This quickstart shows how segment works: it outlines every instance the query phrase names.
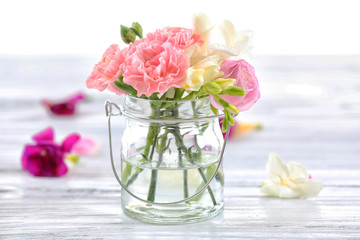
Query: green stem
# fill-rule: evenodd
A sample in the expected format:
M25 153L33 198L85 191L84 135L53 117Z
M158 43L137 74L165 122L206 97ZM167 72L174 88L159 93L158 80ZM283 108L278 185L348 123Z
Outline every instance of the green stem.
M154 202L155 198L156 187L157 177L158 171L156 170L152 170L151 173L151 177L150 184L148 192L147 200L151 202Z
M142 170L142 168L140 171L136 171L128 180L126 184L126 186L129 186L130 185L137 179L138 175Z
M195 135L194 138L194 142L197 152L197 158L199 158L199 160L202 156L202 150L199 145L198 142L197 135ZM209 185L207 188L207 189L214 205L214 206L217 205L212 189ZM200 175L204 182L205 185L208 180L206 176L201 168L198 169ZM206 124L202 130L200 127L199 123L195 124L197 125L198 129L201 129L200 131L199 134L203 134L203 133L206 129L208 125ZM192 102L192 109L194 113L195 115L197 111L196 106L194 102Z
M181 149L185 154L185 155L189 162L193 163L194 165L194 160L192 155L191 153L186 147L183 142L178 128L174 130L174 135L177 139L181 148ZM218 204L217 203L212 190L210 186L208 186L207 189L211 198L212 202L213 202L214 206ZM201 177L206 185L207 179L202 169L198 167L198 171Z
M158 134L159 128L158 130L159 127L152 123L150 123L150 124L147 135L146 143L145 145L143 155L146 157L142 160L145 161L149 159L149 155L151 147L155 142L154 141L154 136ZM132 184L137 178L140 173L141 173L143 169L137 168L136 169L135 173L128 179L128 176L129 176L132 169L132 167L130 164L126 163L123 172L124 180L126 180L127 179L129 180L126 182L126 186L128 186ZM156 106L152 106L152 110L151 117L156 116L157 112L157 110Z
M196 97L196 93L197 92L193 91L192 92L180 100L190 100Z
M130 164L126 163L125 166L122 171L121 178L121 179L124 184L130 174L131 173L132 167Z
M158 149L159 157L158 162L156 168L151 171L151 175L149 188L147 198L147 200L153 202L155 201L155 197L157 182L158 170L156 170L160 165L163 159L163 155L166 145L167 135L166 135L161 138L161 140L159 150ZM152 162L153 153L155 148L155 144L153 150L152 148L151 156L151 160ZM155 139L154 138L154 143L158 142L157 141L157 135Z
M157 171L158 170L152 170L151 173L151 177L150 184L148 192L147 200L153 202L154 202L155 195L156 189ZM152 161L154 152L156 146L157 138L158 135L155 135L154 142L152 146L152 147L149 159L150 163Z
M155 201L155 197L157 181L158 172L157 168L159 167L161 163L163 158L163 154L166 147L166 143L167 137L166 131L165 130L165 134L161 139L160 145L158 151L159 159L156 168L151 171L151 175L149 188L147 198L147 200L153 202ZM151 106L153 107L152 111L157 113L157 110L162 108L167 103L161 103L161 105L157 107L160 107L155 109L153 108L158 106ZM154 140L153 138L154 144L154 146L151 153L151 157L150 161L152 161L152 158L155 147L155 145L157 142L157 135ZM160 125L157 130L157 134L160 133ZM159 112L158 116L160 114Z
M184 192L184 198L188 198L189 197L188 186L188 172L189 171L185 170L183 172L183 176Z
M206 173L205 175L206 179L210 179L211 175L212 176L216 169L216 165L211 165L206 168ZM199 194L199 195L194 198L193 197L193 201L199 201L202 197L204 195L204 191ZM223 177L218 172L215 178L223 184ZM205 184L204 182L197 187L196 192L200 190ZM220 179L221 177L222 179Z
M189 194L188 185L188 172L185 168L183 171L183 184L184 198L188 198ZM182 169L184 167L183 164L182 159L181 148L179 143L176 143L178 147L178 157L179 163ZM179 113L177 105L178 106L176 103L176 107L174 111L174 117L178 117ZM182 95L184 91L182 91L181 95ZM179 130L177 126L176 128Z
M189 196L188 185L188 172L189 171L185 170L183 172L183 181L184 189L183 187L184 194L184 198L187 198ZM176 143L176 144L178 148L178 160L179 166L180 168L184 168L184 166L182 160L182 156L181 145L177 138Z
M217 204L217 203L214 196L212 189L210 186L210 184L207 188L208 191L214 206L218 205ZM207 181L208 181L204 173L200 167L198 170L200 175L204 182L205 185Z

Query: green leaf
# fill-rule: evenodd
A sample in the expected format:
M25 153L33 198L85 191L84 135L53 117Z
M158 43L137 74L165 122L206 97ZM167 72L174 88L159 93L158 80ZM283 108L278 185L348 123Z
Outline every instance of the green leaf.
M159 98L158 95L157 97L158 93L154 93L147 99L154 100L159 100Z
M192 92L180 100L191 100L196 98L196 96L197 92L193 91Z
M185 89L179 88L175 88L175 91L174 100L177 100L181 98L185 91Z
M118 81L114 81L115 85L122 90L130 94L131 95L135 96L137 95L137 91L131 86L123 82L123 76L120 76Z

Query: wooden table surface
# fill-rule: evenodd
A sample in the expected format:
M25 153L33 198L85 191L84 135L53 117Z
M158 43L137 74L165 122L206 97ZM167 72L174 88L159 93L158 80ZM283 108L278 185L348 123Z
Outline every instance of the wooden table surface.
M360 239L360 56L259 56L253 61L260 82L262 95L260 100L250 111L240 114L241 121L262 123L264 127L262 131L252 133L229 142L225 156L225 210L221 215L211 220L195 224L162 226L141 223L124 216L120 204L120 188L112 174L109 158L106 119L103 105L105 99L120 100L114 95L85 89L85 79L98 59L87 57L66 57L62 56L36 57L10 57L2 56L0 62L0 239L202 239ZM94 139L101 145L97 155L83 158L66 176L59 178L36 178L21 169L20 158L24 144L31 143L31 136L48 126L55 127L57 142L69 133L76 132ZM264 197L259 191L259 187L266 178L265 166L269 152L278 152L286 162L295 161L305 165L312 177L324 183L324 188L318 197L307 200L298 199L288 200ZM45 98L59 99L80 90L85 91L90 100L80 104L77 115L69 118L49 116L38 101ZM124 124L120 118L115 123L115 144L119 141Z

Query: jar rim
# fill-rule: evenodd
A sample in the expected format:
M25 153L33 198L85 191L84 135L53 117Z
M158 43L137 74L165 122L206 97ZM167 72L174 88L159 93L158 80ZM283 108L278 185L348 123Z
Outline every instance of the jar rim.
M196 121L220 117L222 115L217 115L211 110L209 97L205 97L197 99L189 100L169 100L156 100L144 99L128 95L127 94L124 104L123 111L123 115L129 118L136 119L140 119L148 121L172 121L176 122L191 121Z

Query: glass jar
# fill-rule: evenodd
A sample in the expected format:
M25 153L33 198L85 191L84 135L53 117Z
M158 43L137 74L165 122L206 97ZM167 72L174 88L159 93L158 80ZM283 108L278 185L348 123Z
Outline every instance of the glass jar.
M121 142L121 166L115 167L113 162L113 168L120 184L123 186L121 194L122 210L129 216L145 222L164 224L172 224L202 221L215 216L222 212L224 204L223 194L224 178L222 164L218 164L222 156L224 139L219 126L218 117L211 111L209 98L185 101L168 101L150 100L127 96L120 112L127 119ZM120 178L116 172L121 172Z

